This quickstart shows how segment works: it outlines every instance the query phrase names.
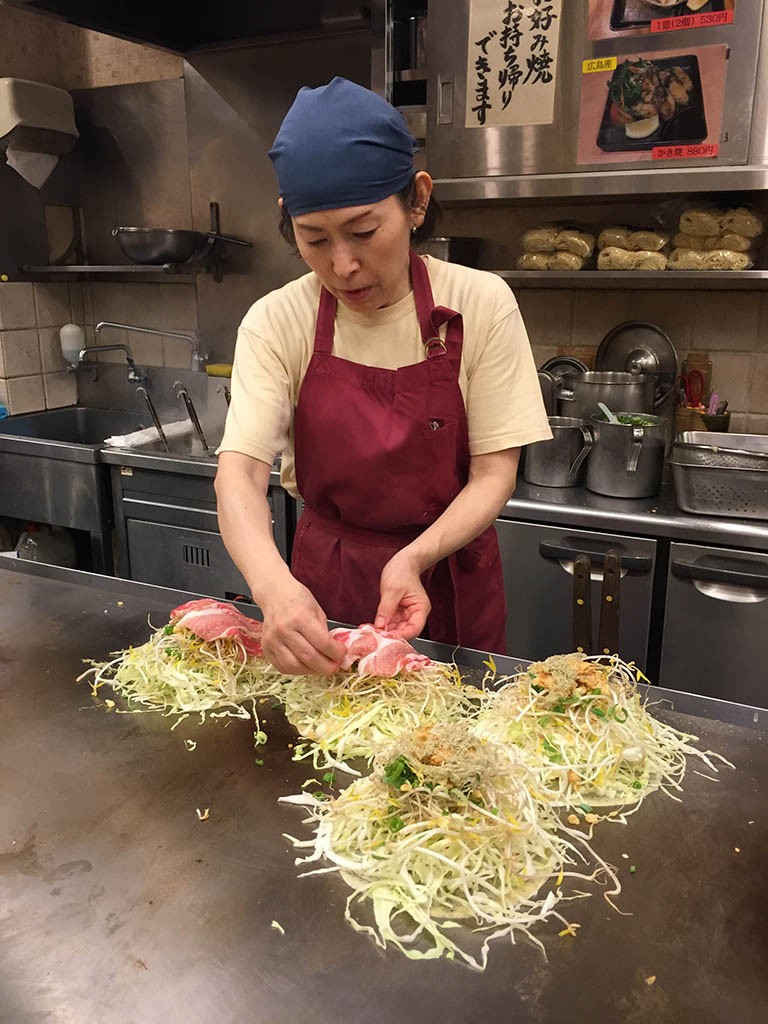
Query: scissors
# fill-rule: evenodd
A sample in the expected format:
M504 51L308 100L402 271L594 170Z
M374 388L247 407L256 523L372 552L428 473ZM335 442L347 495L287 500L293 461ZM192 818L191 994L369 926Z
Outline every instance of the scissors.
M684 379L684 388L689 408L697 408L702 404L706 388L706 381L704 375L698 369L690 369Z

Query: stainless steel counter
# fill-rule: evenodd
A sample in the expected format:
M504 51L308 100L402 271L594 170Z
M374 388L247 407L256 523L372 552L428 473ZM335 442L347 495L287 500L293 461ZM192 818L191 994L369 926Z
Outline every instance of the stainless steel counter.
M184 722L173 732L163 716L109 714L84 684L74 684L83 658L96 657L148 637L147 615L160 624L183 594L119 580L25 563L0 569L0 1020L5 1024L156 1024L296 1024L401 1024L405 1022L593 1022L749 1024L763 1020L768 991L764 966L768 933L768 888L764 884L767 778L765 712L660 690L679 710L660 712L736 763L714 783L689 770L682 805L655 794L627 826L601 825L595 846L619 868L624 886L620 917L598 896L566 905L568 918L581 924L578 938L557 938L557 923L536 929L547 948L548 962L528 941L492 947L489 969L481 976L446 961L416 963L377 948L342 922L346 885L333 874L298 880L285 832L302 835L301 814L276 799L298 789L311 772L289 760L293 732L280 713L265 704L270 743L258 751L264 767L257 766L247 721ZM457 660L477 665L480 654L459 651ZM195 808L210 808L210 819L200 822Z
M526 520L535 522L633 533L641 536L658 537L768 551L768 521L691 514L680 510L676 505L673 484L664 484L660 494L651 498L629 499L608 497L591 492L584 487L564 488L540 487L526 483L521 478L513 495L502 514L502 518Z

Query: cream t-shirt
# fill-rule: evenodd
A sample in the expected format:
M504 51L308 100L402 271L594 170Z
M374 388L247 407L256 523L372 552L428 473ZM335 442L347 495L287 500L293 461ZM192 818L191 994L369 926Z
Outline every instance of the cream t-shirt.
M529 341L517 303L509 287L496 275L425 256L435 303L463 313L464 336L459 382L467 413L471 456L520 446L551 437ZM310 273L262 297L248 310L238 331L232 377L231 402L219 451L236 451L270 464L282 452L281 482L294 497L300 497L296 485L293 448L293 418L303 378L313 353L314 333L321 286L316 274ZM361 364L393 370L425 359L412 292L398 303L369 313L354 312L339 302L337 309L333 355Z

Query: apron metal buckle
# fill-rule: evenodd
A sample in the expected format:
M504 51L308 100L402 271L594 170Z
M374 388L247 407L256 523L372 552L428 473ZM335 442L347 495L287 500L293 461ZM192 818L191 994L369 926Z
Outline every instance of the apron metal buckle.
M432 355L440 352L444 353L448 350L445 341L439 337L435 336L424 342L424 347L428 358Z

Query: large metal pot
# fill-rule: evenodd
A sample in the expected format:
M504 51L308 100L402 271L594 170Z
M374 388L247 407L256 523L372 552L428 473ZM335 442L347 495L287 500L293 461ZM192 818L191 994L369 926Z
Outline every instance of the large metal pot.
M654 407L655 389L655 379L652 375L623 372L588 372L569 374L558 381L558 413L562 416L588 419L599 412L598 402L603 402L610 410L621 409L629 412L652 413Z
M553 439L540 441L526 446L524 469L524 478L526 482L539 486L567 487L576 486L583 481L585 467L584 462L589 454L593 442L587 421L568 417L549 416L549 424L553 434Z
M647 415L642 418L647 422L641 425L608 422L598 414L590 419L594 445L587 466L586 486L588 490L614 497L635 498L652 496L659 493L661 485L668 421L662 417ZM629 414L625 411L616 415L620 418Z

